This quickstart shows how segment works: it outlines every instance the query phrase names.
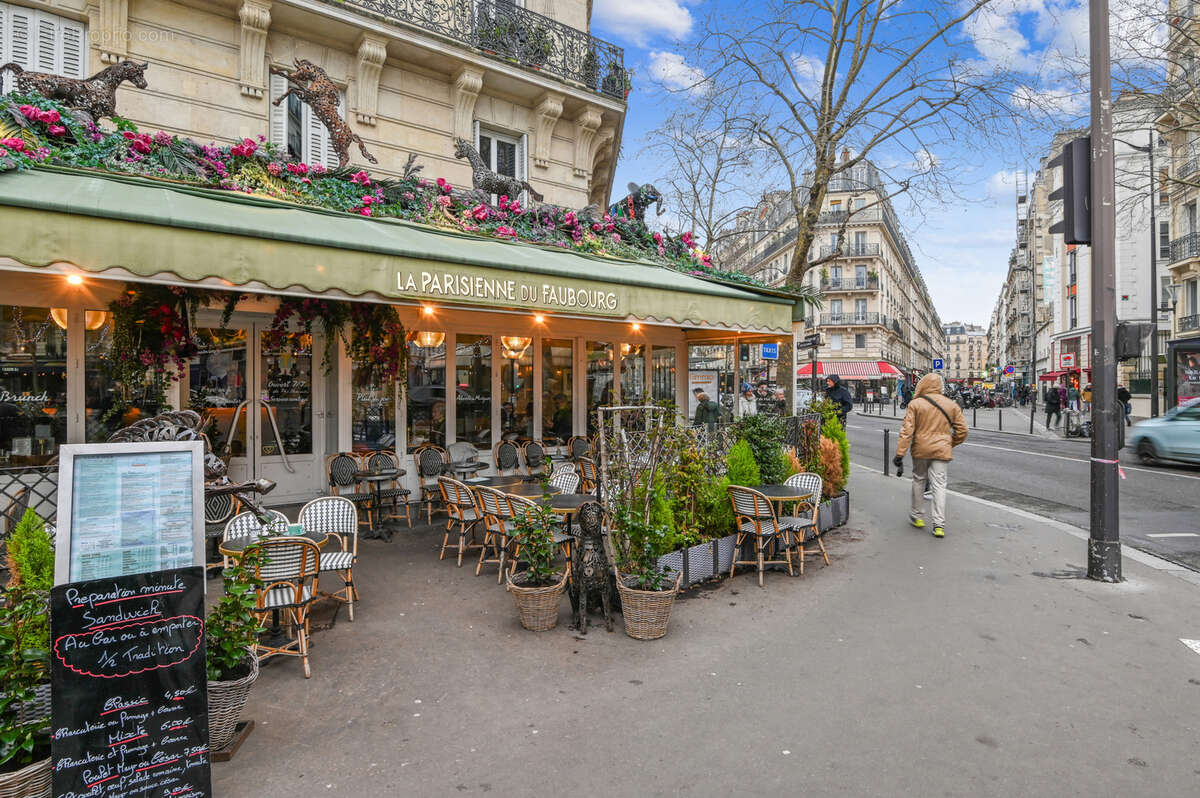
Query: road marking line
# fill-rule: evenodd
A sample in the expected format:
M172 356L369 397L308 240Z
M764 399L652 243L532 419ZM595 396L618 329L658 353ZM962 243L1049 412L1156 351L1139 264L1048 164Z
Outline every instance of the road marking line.
M1196 640L1186 639L1181 638L1180 641L1185 645L1194 651L1195 653L1200 654L1200 640Z
M991 449L1001 451L1062 460L1087 464L1090 460L1022 450L1014 450L1014 448L966 442L960 445ZM1168 471L1162 471L1131 466L1122 464L1121 468L1127 471L1132 471L1164 476L1200 480L1200 476L1181 474Z
M1149 533L1144 535L1144 537L1151 538L1172 538L1195 537L1200 537L1200 534L1194 533L1157 533L1151 534Z

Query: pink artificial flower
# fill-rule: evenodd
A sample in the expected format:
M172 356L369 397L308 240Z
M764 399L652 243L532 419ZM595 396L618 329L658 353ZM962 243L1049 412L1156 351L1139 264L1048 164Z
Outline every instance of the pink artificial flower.
M48 130L49 134L55 136L60 136L66 134L66 127L59 125L49 125Z
M575 226L577 223L577 219L576 215L574 211L569 211L564 215L563 223L568 226Z
M366 186L370 185L370 181L368 173L364 170L358 172L351 175L350 179L352 183Z
M153 141L160 146L165 146L171 143L172 139L172 135L164 131L160 131L154 134Z
M519 215L523 210L520 205L517 201L510 202L509 211L515 214Z
M404 199L409 200L415 200L415 195L411 192L404 192L402 195Z
M508 208L509 202L507 195L500 195L498 199L498 208L501 210L505 210Z
M257 142L249 138L244 138L240 145L235 145L230 148L231 155L243 157L253 157L258 147Z
M601 224L599 223L593 223L592 228L592 230L596 232L600 232L602 228Z
M39 113L39 109L27 104L22 104L18 109L21 114L27 118L32 119L36 119Z
M8 158L9 153L4 147L0 147L0 159Z
M278 176L282 173L283 169L282 165L277 162L272 162L267 165L267 170L270 174L274 176Z
M661 233L657 232L654 232L652 237L656 244L661 248L663 244L663 239Z
M308 166L303 163L287 163L287 169L290 173L302 176L308 174Z
M311 168L313 173L320 175L325 173L328 171L326 167L320 164L314 164Z
M443 208L448 208L451 204L451 197L444 195L436 197L436 201L439 206Z
M517 231L511 227L503 226L498 226L495 232L496 237L517 239Z
M695 247L694 237L690 231L682 234L681 239L682 243L689 249L691 249Z
M369 216L371 215L371 211L369 207L364 207L359 210L360 215Z
M483 221L487 219L488 213L488 209L484 204L480 204L471 209L471 216L478 221Z
M50 109L52 110L38 111L37 116L38 121L50 124L57 124L61 119L59 114L56 110Z
M365 195L361 197L361 201L364 206L368 206L375 202L375 197L369 195Z
M0 139L0 145L17 152L24 152L26 149L26 145L23 139L17 138L6 138L4 139Z
M428 187L430 185L428 181L422 178L423 179L419 179L417 185L422 188Z
M301 180L302 183L307 185L311 185L312 182L310 178L304 176Z
M618 233L612 233L611 238L614 243L620 243L622 239Z

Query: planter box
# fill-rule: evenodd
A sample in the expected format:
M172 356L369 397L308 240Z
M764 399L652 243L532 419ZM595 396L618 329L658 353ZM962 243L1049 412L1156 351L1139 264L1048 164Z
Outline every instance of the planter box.
M731 569L735 553L736 533L713 541L717 552L717 567L718 575L727 575Z
M682 575L682 586L687 587L717 577L729 570L733 559L733 543L737 536L728 536L717 540L706 542L689 548L672 552L659 558L658 565L660 570L669 569L671 575Z
M841 493L821 503L818 518L819 531L823 533L846 524L849 519L849 491L842 491Z

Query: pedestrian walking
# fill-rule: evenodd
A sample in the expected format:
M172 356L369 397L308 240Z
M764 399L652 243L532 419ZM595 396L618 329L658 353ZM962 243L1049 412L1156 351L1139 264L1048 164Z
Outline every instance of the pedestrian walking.
M914 398L908 407L900 433L894 464L902 468L904 455L911 449L912 457L912 478L910 523L917 528L925 528L926 490L929 494L934 537L944 538L945 520L945 500L948 477L948 464L952 459L952 448L966 441L968 430L961 408L954 402L943 395L943 383L940 374L930 372L918 382Z
M1080 393L1076 384L1072 383L1070 387L1067 391L1067 401L1069 409L1075 411L1079 411L1079 405Z
M844 429L848 413L853 410L854 403L849 391L842 383L840 378L836 374L825 377L826 385L826 398L838 406L838 415Z
M901 385L900 391L901 395L901 408L906 408L913 398L913 393L912 386L909 380L905 380Z
M1051 387L1046 394L1045 406L1046 420L1046 428L1048 431L1051 427L1051 417L1054 416L1056 428L1061 424L1061 394L1057 388Z
M1087 383L1081 393L1080 397L1082 404L1082 410L1086 413L1091 411L1092 395L1092 384Z
M1117 398L1121 405L1126 426L1131 426L1131 402L1132 396L1129 390L1123 384L1119 384L1117 391Z
M699 425L703 424L710 430L714 427L719 420L720 413L720 409L717 403L711 400L708 394L704 392L697 393L698 402L694 417L694 424Z
M747 386L739 398L737 404L737 414L739 418L749 417L757 414L758 408L758 403L754 391Z

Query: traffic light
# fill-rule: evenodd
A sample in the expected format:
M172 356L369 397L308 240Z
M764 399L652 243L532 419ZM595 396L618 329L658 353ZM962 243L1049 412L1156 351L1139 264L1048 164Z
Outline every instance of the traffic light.
M1048 229L1053 234L1062 234L1066 244L1091 244L1091 234L1090 170L1091 166L1090 135L1070 141L1064 146L1061 156L1050 161L1047 166L1051 168L1061 166L1063 171L1062 187L1049 194L1049 200L1063 200L1063 219Z

